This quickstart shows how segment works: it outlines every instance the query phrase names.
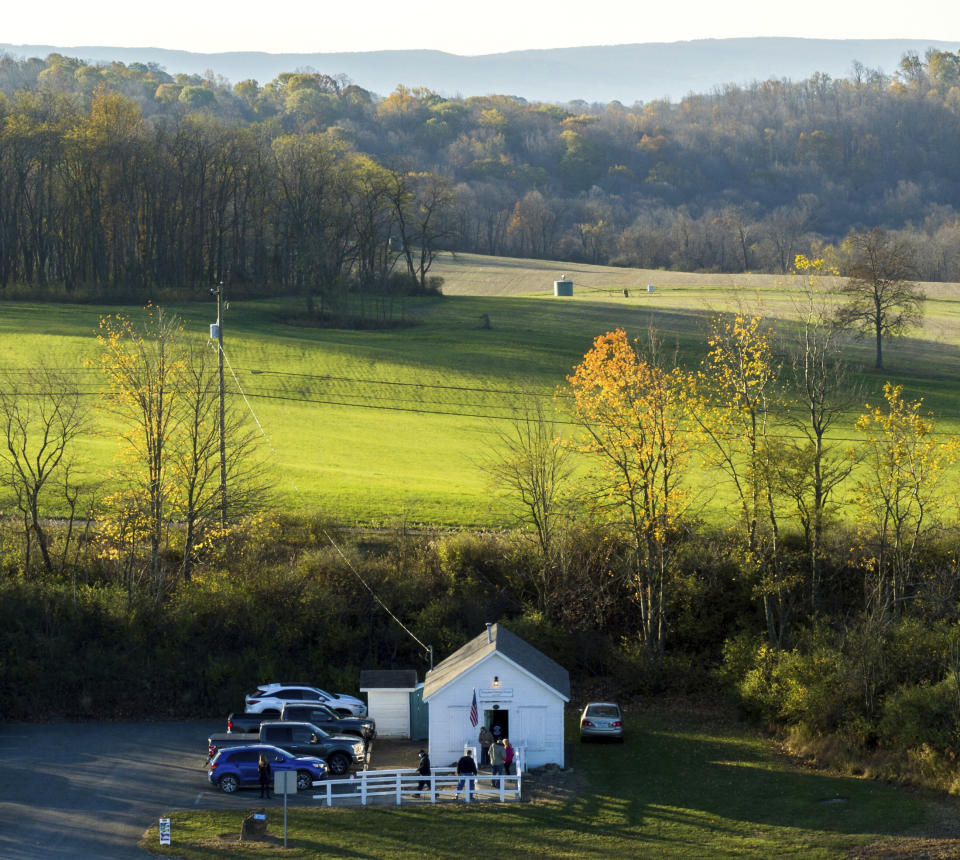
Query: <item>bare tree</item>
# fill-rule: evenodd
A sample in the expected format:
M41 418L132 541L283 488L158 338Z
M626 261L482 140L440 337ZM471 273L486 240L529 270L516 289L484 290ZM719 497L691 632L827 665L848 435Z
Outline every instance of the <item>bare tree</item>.
M45 497L62 484L71 513L70 526L79 488L70 478L73 458L73 443L88 427L88 412L77 383L77 377L53 363L42 362L24 374L7 373L0 381L0 426L3 436L0 458L7 466L10 484L23 517L25 546L25 571L31 568L31 544L34 537L46 572L54 572L49 536L43 524L42 511ZM67 554L64 546L61 562Z
M787 345L791 374L791 388L799 407L797 413L788 413L788 420L802 433L801 440L781 461L778 468L783 492L795 503L807 546L809 565L811 610L816 611L819 596L823 556L824 529L829 515L833 493L853 471L854 460L826 440L830 431L842 417L857 401L857 389L850 381L847 367L841 356L843 332L833 324L831 306L827 301L818 274L812 274L798 311L801 324L792 343Z
M555 571L558 522L561 516L561 498L564 485L573 472L572 452L563 442L558 426L547 415L540 398L533 398L518 414L508 429L498 435L499 444L485 463L485 470L501 488L518 495L526 514L525 520L534 526L541 563L540 576L534 584L539 610L547 614L551 612L554 600L553 575Z
M875 368L883 368L882 348L884 336L897 336L909 327L921 324L925 294L919 286L909 280L914 272L914 263L911 252L904 242L890 235L880 228L852 233L847 240L853 253L853 261L847 271L848 278L841 291L849 300L838 312L838 319L843 325L855 330L874 333L876 346Z
M203 545L221 529L220 515L219 426L217 364L213 353L204 345L193 343L185 347L178 396L178 432L171 442L170 455L174 488L171 511L184 525L184 541L180 573L185 581L189 581ZM227 528L263 504L266 493L264 464L255 451L259 436L235 401L230 399L225 407L224 424L229 518Z

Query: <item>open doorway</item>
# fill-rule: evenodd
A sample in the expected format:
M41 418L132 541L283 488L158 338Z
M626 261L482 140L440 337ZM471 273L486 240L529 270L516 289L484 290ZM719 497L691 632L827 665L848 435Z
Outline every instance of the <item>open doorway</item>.
M484 711L484 722L493 735L495 740L499 739L504 740L509 738L509 710L496 708Z

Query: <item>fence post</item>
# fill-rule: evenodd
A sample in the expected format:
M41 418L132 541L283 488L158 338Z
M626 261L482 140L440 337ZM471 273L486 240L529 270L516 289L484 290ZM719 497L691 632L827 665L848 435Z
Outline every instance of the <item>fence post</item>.
M431 803L436 803L436 787L435 782L436 778L435 774L431 772L430 777L430 797Z
M366 777L367 771L361 771L361 801L363 806L367 806L367 779Z
M395 776L396 792L396 805L401 805L401 796L402 798L401 783L402 777L398 770Z

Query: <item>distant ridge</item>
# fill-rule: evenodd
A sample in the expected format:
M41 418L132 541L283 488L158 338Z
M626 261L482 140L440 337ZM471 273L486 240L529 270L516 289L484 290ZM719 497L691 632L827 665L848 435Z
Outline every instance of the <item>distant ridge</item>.
M719 86L771 79L804 80L819 71L837 79L849 76L854 62L892 74L904 53L915 52L921 56L931 47L952 52L960 51L960 42L913 40L854 40L779 38L742 38L519 51L477 56L461 56L427 49L346 53L274 54L260 52L194 53L167 49L89 46L14 45L0 43L0 51L21 58L59 53L91 62L156 63L170 73L202 74L210 70L234 83L251 77L263 84L280 74L306 67L331 75L343 73L361 87L385 96L399 84L426 87L445 96L469 96L496 93L516 95L534 101L565 103L575 100L605 103L616 99L627 105L663 98L677 100L690 93L707 93Z

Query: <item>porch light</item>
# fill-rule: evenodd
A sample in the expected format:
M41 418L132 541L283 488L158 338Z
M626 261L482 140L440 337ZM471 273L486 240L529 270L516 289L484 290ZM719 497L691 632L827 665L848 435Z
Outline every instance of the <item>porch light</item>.
M494 676L493 681L493 687L495 688L499 688L500 686L500 680L498 676Z

